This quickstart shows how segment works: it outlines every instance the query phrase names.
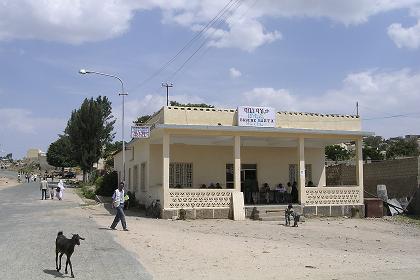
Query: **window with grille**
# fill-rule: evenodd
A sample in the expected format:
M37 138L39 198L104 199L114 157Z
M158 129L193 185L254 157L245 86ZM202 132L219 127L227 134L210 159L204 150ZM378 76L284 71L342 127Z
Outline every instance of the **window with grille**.
M140 187L141 191L146 191L146 176L145 178L146 174L146 164L145 162L141 164L140 171Z
M298 169L298 165L296 164L289 164L289 182L292 183L296 181L297 183L298 181L298 176L299 178ZM309 181L312 181L312 164L305 164L305 185L307 185Z
M133 168L133 190L137 191L139 187L139 178L138 169L138 165L135 165Z
M132 183L131 176L131 168L129 168L128 171L128 189L131 190L132 185L131 181Z
M183 188L191 188L192 186L192 163L170 163L169 172L169 185L171 188L179 186Z

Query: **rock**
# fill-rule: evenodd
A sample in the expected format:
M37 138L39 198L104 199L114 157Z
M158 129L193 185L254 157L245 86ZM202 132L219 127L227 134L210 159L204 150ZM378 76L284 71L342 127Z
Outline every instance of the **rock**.
M305 269L306 268L316 269L316 267L311 265L305 265Z

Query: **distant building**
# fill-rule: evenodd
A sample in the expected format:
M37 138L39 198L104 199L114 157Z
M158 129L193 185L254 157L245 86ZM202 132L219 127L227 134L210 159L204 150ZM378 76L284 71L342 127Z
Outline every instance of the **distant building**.
M26 158L29 160L37 160L38 158L38 154L41 153L41 150L36 148L32 148L27 151Z
M49 165L47 161L47 157L45 152L40 151L38 154L38 160L41 172L42 171L46 171L53 170L54 168L54 166Z
M93 164L93 168L97 169L98 170L105 170L105 160L102 158L100 158L97 163L95 163Z

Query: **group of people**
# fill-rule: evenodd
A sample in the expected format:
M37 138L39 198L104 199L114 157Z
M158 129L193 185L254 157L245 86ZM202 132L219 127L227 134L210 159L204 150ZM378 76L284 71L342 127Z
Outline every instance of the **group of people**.
M25 182L29 183L30 182L32 181L35 182L37 181L38 176L37 174L33 174L25 173L25 174L22 172L18 172L17 178L19 183L20 182L21 182L23 175L25 178Z
M269 183L264 183L260 189L258 186L258 182L255 180L245 180L244 184L245 202L249 204L257 204L261 202L266 203L274 202L279 203L298 203L298 192L297 183L294 181L292 185L289 181L285 187L280 183L273 191L268 184Z
M211 183L210 184L208 187L206 184L202 184L200 187L200 189L222 189L222 185L221 187L220 183L215 183L217 184Z
M62 179L61 181L61 178L56 187L54 185L48 183L45 177L41 180L40 184L41 196L41 200L47 199L47 193L49 189L50 195L50 199L54 199L54 195L57 199L62 200L65 187Z

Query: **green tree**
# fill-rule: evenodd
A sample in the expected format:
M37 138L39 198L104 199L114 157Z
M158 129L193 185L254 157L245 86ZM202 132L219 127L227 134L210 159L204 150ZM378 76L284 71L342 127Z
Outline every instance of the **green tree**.
M78 164L73 160L72 155L72 149L70 141L68 135L59 135L59 138L55 142L51 143L47 151L47 163L55 167L60 167L63 169L66 167L72 167Z
M364 160L368 159L375 160L383 160L384 156L383 155L387 148L387 144L385 140L380 136L368 136L370 137L365 137L363 140L364 143L363 148L363 158Z
M191 103L183 104L176 101L170 101L170 106L187 107L193 107L210 108L214 108L214 106L213 105L209 105L204 103L196 103L198 104Z
M417 140L416 138L407 138L405 139L401 137L398 138L390 139L386 142L388 142L388 148L386 152L386 155L388 159L393 159L399 157L403 157L418 156L419 154L419 149L418 145Z
M68 134L72 149L73 159L78 163L82 170L84 181L86 181L86 174L92 170L92 165L102 157L106 144L112 141L114 137L113 128L115 121L111 113L111 102L105 97L100 96L95 99L85 99L80 108L73 111L67 125L65 132Z
M336 162L342 160L347 160L351 158L351 153L347 150L339 145L330 145L325 147L325 153L327 157L328 158Z
M103 157L105 160L105 169L109 170L113 168L114 164L114 159L113 157L115 153L122 150L122 141L117 141L115 142L106 144Z
M138 117L137 120L136 120L132 122L137 125L143 124L152 117L150 116L152 115L145 115Z

